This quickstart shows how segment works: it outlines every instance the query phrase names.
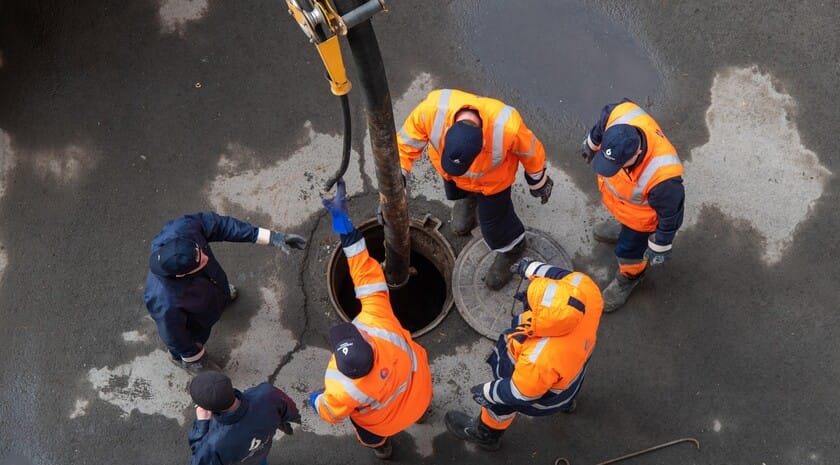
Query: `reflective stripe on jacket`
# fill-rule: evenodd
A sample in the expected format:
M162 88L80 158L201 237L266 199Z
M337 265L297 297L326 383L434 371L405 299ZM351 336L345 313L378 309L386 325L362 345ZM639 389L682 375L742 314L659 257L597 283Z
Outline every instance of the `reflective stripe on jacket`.
M584 306L583 317L575 328L565 334L556 334L555 329L560 327L550 322L551 312L542 313L536 309L527 311L514 320L511 327L500 336L494 351L488 360L493 370L495 380L485 386L484 396L492 403L515 406L536 405L540 408L549 409L556 406L551 401L556 398L567 402L567 396L561 396L564 390L572 386L579 388L578 380L583 377L586 365L594 348L603 305L603 300L599 289L592 279L582 273L567 271L557 267L543 265L533 276L554 278L556 285L566 287L566 292Z
M397 135L401 168L406 172L410 172L414 161L418 159L426 148L432 165L445 180L454 180L457 186L465 191L491 195L502 191L513 184L520 161L528 174L539 174L545 169L545 151L543 145L525 125L516 109L492 98L482 97L454 89L433 90L410 114ZM451 177L441 168L441 160L446 132L454 123L455 113L464 108L476 110L482 121L484 147L471 166L469 171L461 176Z
M675 149L665 136L661 129L653 118L633 102L626 101L617 105L611 112L604 130L615 124L626 124L631 125L643 131L647 144L647 150L642 160L629 173L622 168L616 175L608 178L598 175L598 185L602 195L602 201L607 209L613 214L620 223L634 230L644 232L655 231L657 223L657 213L648 203L648 193L656 185L668 179L682 176L683 167Z
M357 297L361 302L361 313L352 321L366 337L373 347L374 363L372 370L362 378L352 379L342 374L337 368L335 357L331 356L325 375L325 392L316 399L317 410L321 418L332 423L339 423L349 416L359 426L372 433L382 436L391 436L405 429L421 417L430 404L432 396L432 382L426 352L422 347L413 341L409 331L403 329L392 310L384 274L379 263L368 255L364 238L344 248Z

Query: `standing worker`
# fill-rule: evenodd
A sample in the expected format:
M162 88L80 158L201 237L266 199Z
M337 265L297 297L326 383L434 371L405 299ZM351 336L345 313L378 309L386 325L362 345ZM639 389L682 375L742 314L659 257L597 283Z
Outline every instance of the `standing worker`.
M401 166L404 178L410 173L413 163L427 150L432 164L443 179L447 199L455 201L452 212L452 230L459 235L467 235L475 225L476 207L483 237L489 248L497 253L484 279L485 284L492 290L499 290L512 278L508 270L522 255L526 249L525 228L516 213L511 198L511 189L519 164L524 166L525 178L532 196L541 198L541 203L545 205L551 195L553 182L546 174L544 149L542 144L526 126L517 110L497 100L451 89L434 90L411 112L397 136Z
M518 413L530 416L544 416L562 412L570 413L575 409L577 396L583 381L588 362L594 348L603 305L602 295L593 280L584 274L541 263L524 257L511 270L530 281L526 291L515 296L523 302L524 310L499 337L496 346L487 359L493 373L493 381L475 386L471 389L473 399L482 406L480 415L476 417L457 411L448 411L445 417L446 428L459 439L475 443L485 450L498 450L501 438Z
M361 311L351 323L343 323L330 328L329 340L333 353L329 361L325 375L325 388L312 393L308 401L323 420L337 425L349 417L361 444L373 449L376 458L389 459L392 452L390 437L414 424L424 415L432 399L432 382L426 351L412 339L409 331L405 330L395 316L389 300L389 290L379 263L369 256L363 236L353 225L348 216L344 181L339 179L336 197L331 201L323 200L324 206L330 211L334 231L340 234L342 247L347 260L357 299L361 300Z
M226 305L237 298L237 289L228 282L227 276L214 256L208 243L216 241L249 242L278 247L288 255L290 248L303 249L307 241L301 236L271 231L228 216L221 216L213 212L202 212L183 216L167 223L151 243L150 268L147 278L144 296L146 307L156 323L159 335L168 348L175 363L191 372L196 373L208 368L218 369L217 365L208 359L204 346L210 335L212 326L218 321Z
M189 392L196 405L196 418L189 439L192 455L191 465L266 465L275 432L279 429L288 435L293 434L291 422L300 424L301 418L294 402L281 390L266 382L242 392L234 389L229 378L218 371L206 371L197 375L190 383Z
M583 142L583 157L596 173L603 204L617 220L600 223L594 228L594 238L601 242L617 244L614 251L618 261L618 272L603 292L605 312L612 312L623 306L633 290L641 281L648 266L659 266L671 259L673 240L683 220L685 195L682 177L683 167L675 149L654 119L635 103L625 98L620 102L607 105L602 109L600 117Z

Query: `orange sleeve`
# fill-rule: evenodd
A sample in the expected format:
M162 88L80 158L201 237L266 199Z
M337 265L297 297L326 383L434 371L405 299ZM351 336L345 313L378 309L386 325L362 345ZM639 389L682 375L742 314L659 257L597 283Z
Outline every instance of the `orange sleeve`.
M410 173L414 162L421 157L425 148L429 141L429 136L432 122L427 120L432 118L433 112L429 113L428 108L434 109L436 98L433 99L434 91L410 113L403 125L398 131L397 136L397 140L401 169Z
M517 111L515 114L519 122L518 129L515 135L511 149L520 161L524 168L526 173L531 174L540 173L545 167L545 162L546 156L544 147L541 142L522 120Z
M362 313L378 318L395 319L390 303L389 292L383 271L379 263L369 255L364 239L344 248L348 260L348 265L356 296L360 300Z

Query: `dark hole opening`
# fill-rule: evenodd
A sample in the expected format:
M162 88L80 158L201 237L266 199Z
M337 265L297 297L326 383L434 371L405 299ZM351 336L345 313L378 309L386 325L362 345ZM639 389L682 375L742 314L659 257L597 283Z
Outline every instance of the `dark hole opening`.
M410 260L411 266L417 270L417 275L413 276L403 288L390 290L390 302L397 318L405 329L413 333L431 324L442 312L446 297L446 281L432 261L416 251L412 245ZM346 259L342 253L338 256L333 268L332 275L336 299L343 313L351 320L361 311L361 304L356 298ZM384 261L384 230L380 225L363 232L370 255L379 262Z

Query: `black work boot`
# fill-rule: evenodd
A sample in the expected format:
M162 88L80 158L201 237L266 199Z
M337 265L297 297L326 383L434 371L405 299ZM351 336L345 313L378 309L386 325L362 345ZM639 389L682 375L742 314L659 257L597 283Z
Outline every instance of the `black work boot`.
M505 430L499 430L493 429L483 423L479 417L472 417L459 411L448 411L445 416L445 422L448 430L459 439L474 443L485 450L492 451L499 450L501 443L501 438Z
M476 211L477 201L475 195L469 195L462 199L455 200L451 216L451 226L453 231L456 235L463 236L469 235L476 223Z
M523 255L527 246L526 239L524 239L507 252L500 253L496 252L494 260L485 276L484 281L488 288L492 290L500 290L511 279L513 275L510 271L510 267L518 261Z
M614 244L618 242L619 235L622 227L621 224L612 219L596 224L593 231L593 236L595 240L604 243Z
M222 368L208 357L209 356L205 353L200 359L192 362L188 362L181 360L170 359L177 366L183 369L193 376L205 371L215 371L222 372Z
M374 454L378 459L383 460L390 460L393 451L390 437L386 438L386 439L384 444L380 446L373 449Z
M615 277L603 291L602 295L604 302L603 312L608 313L613 312L622 307L636 286L642 281L644 274L632 277L627 277L620 273L616 273Z

